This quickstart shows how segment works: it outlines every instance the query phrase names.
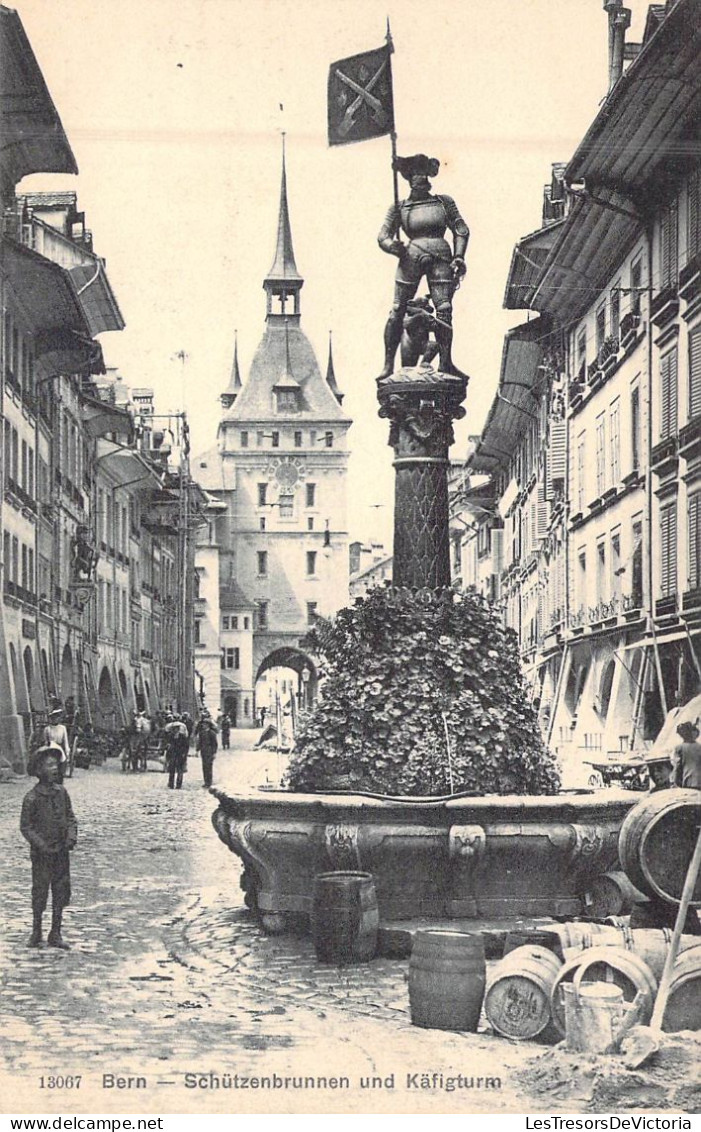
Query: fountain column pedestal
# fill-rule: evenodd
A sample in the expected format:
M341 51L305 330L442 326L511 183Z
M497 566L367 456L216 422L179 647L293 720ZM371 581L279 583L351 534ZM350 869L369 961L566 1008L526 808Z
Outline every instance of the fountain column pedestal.
M426 364L415 367L405 367L377 382L377 393L380 406L379 415L390 420L389 443L395 451L395 514L393 560L393 586L398 587L440 589L451 585L450 560L448 482L449 449L454 440L453 421L466 415L462 403L466 390L466 379L442 373Z

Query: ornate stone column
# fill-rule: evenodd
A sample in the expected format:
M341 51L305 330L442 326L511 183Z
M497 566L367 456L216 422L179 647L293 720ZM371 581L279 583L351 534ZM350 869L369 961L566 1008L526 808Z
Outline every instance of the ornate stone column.
M454 440L452 420L463 418L465 411L462 404L466 390L466 379L442 373L425 364L417 367L406 367L378 381L379 415L390 420L389 443L395 451L395 506L393 584L399 587L438 589L448 587L451 583L447 468L449 464L449 449Z

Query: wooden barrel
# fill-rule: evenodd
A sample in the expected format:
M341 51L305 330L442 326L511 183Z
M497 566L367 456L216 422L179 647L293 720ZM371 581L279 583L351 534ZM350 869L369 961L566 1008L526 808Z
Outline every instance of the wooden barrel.
M379 916L374 882L371 873L339 871L317 875L314 880L313 903L311 921L313 942L318 960L323 963L333 963L340 966L369 961L376 952Z
M643 894L634 886L625 873L618 871L612 871L600 875L592 884L585 897L586 911L591 918L597 920L602 920L608 917L619 917L630 912L634 904L644 899Z
M672 905L678 905L688 867L692 857L701 818L701 791L681 788L660 790L644 798L629 811L621 827L619 838L619 856L624 871L635 887ZM693 907L701 907L701 877L700 873L691 902Z
M671 929L631 929L627 923L602 925L573 923L557 926L563 940L563 953L566 960L574 959L578 953L592 947L613 946L635 953L649 966L656 979L660 980L672 934ZM680 953L701 943L701 937L686 934L681 936L679 946Z
M484 943L482 934L451 931L429 931L418 932L414 939L409 968L409 994L412 1023L420 1027L456 1031L476 1031L485 990L486 974Z
M566 960L582 950L606 944L615 946L621 944L621 931L619 927L586 922L574 922L552 925L552 930L558 937L562 954Z
M684 1030L701 1030L701 945L688 950L678 958L674 966L668 1001L664 1015L662 1029L667 1032L676 1032Z
M638 991L642 992L645 1000L640 1020L641 1025L647 1023L651 1015L658 982L646 962L634 952L615 946L602 946L584 950L563 964L558 973L552 990L551 1005L552 1019L561 1034L565 1035L565 1020L560 988L562 984L572 982L576 972L582 968L582 983L606 982L621 987L625 1001L632 1002Z
M552 990L562 963L552 951L544 947L527 944L510 952L495 967L489 977L484 1004L486 1017L495 1031L509 1038L517 1040L527 1040L543 1034L551 1021L551 998Z

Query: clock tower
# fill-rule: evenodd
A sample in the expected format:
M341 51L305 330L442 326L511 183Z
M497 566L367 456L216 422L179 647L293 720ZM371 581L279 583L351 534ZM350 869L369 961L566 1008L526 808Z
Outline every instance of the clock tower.
M262 694L267 673L288 670L283 696L294 694L300 706L308 705L316 694L317 673L314 658L307 653L302 640L318 616L329 616L348 603L347 434L351 421L342 408L343 395L337 383L331 349L325 378L301 325L300 295L304 282L296 266L288 208L284 147L275 257L263 284L266 297L265 329L245 381L241 380L236 342L231 379L221 398L223 409L216 448L195 461L194 474L204 488L227 506L216 520L215 539L219 554L219 617L221 705L233 715L238 726L249 726L270 703L270 690Z

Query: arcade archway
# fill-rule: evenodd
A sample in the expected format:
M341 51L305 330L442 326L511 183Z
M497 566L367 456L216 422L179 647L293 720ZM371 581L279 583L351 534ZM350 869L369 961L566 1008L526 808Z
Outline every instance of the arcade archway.
M109 671L105 665L100 675L98 686L98 703L104 726L109 727L113 727L115 722L115 711L114 692Z
M257 714L265 709L266 714L274 709L276 696L284 703L294 696L296 706L300 709L306 709L312 706L316 699L318 690L318 671L314 660L306 653L299 649L287 645L274 650L263 659L258 668L255 681L255 701Z

